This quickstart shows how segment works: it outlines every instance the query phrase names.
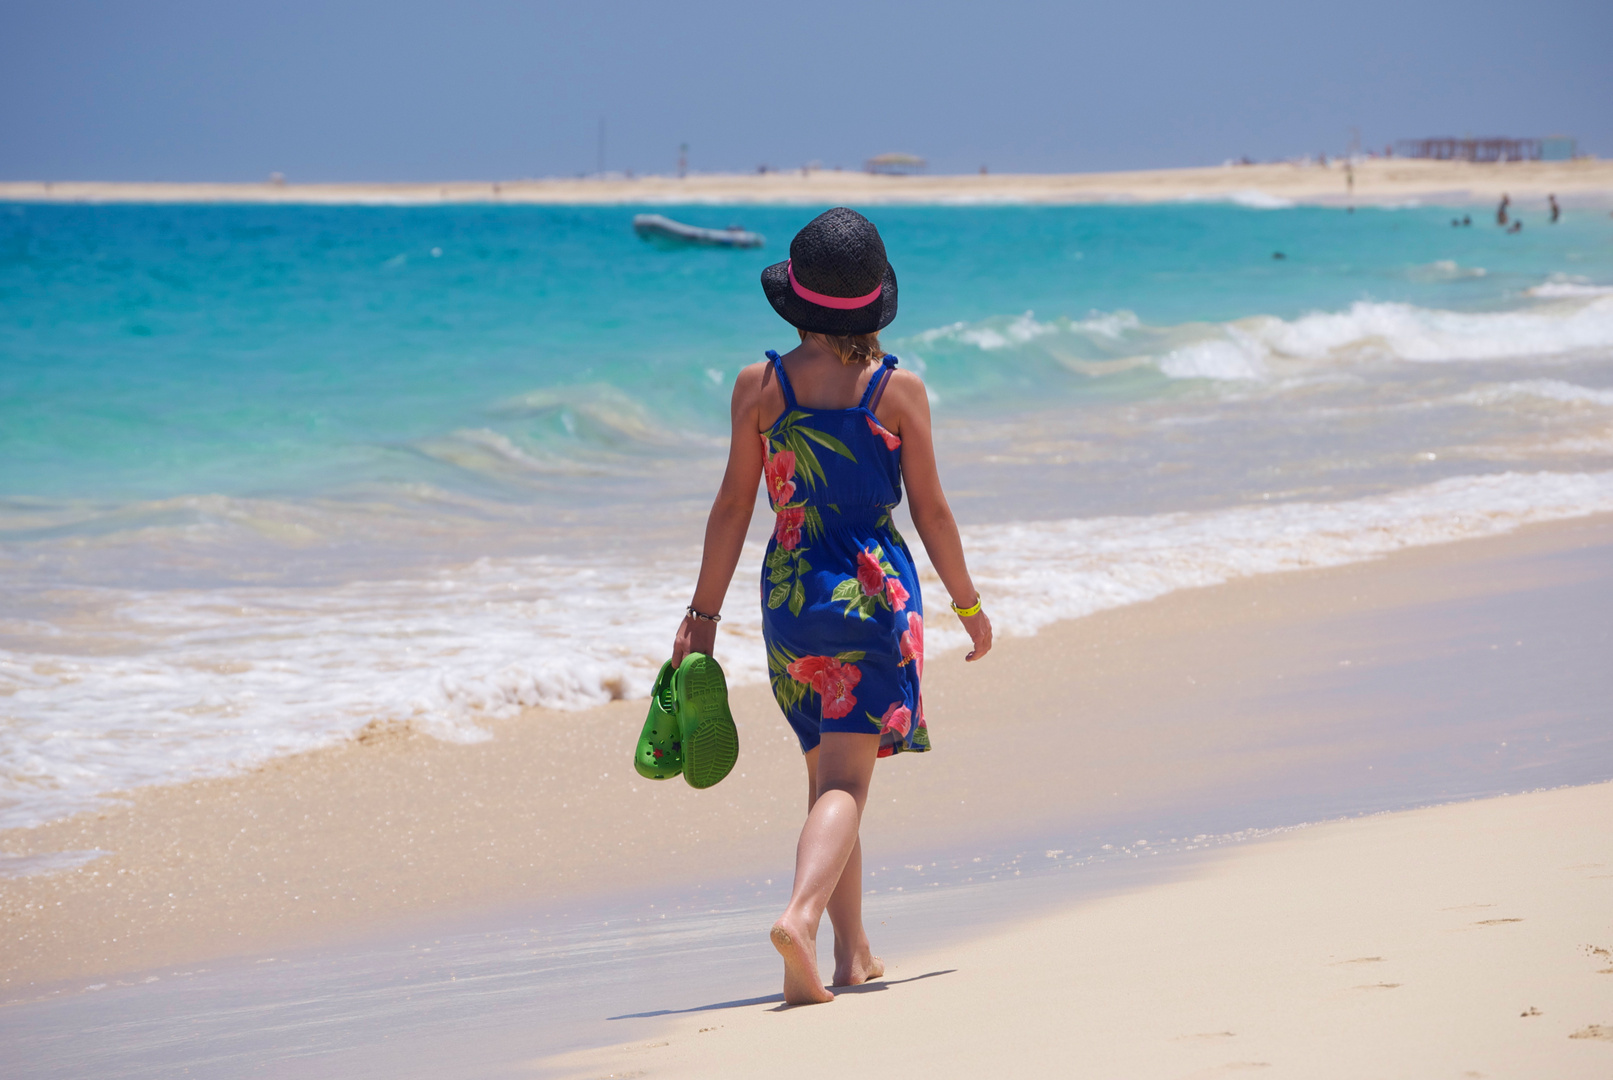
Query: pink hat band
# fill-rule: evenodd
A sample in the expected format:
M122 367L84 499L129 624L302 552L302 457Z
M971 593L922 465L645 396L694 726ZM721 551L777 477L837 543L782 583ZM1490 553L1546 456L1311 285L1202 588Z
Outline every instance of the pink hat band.
M880 297L883 288L882 284L866 295L853 298L836 297L812 291L799 283L794 274L792 262L787 262L786 267L789 281L793 291L802 299L820 306L838 310L850 310L864 307L872 303Z

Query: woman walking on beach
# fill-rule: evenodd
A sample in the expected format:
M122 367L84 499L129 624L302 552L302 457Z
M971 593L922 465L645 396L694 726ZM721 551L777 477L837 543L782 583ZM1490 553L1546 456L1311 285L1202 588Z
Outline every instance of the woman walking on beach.
M877 758L930 747L920 688L923 665L923 602L911 556L891 517L906 485L914 525L974 645L966 659L978 660L991 649L992 631L968 572L957 528L937 475L927 397L922 381L879 348L878 334L897 314L897 282L874 224L852 210L836 207L813 220L791 241L790 260L763 271L762 286L773 308L799 331L800 347L742 370L732 397L732 439L727 469L709 518L698 585L675 640L673 663L692 652L712 653L719 610L740 556L760 480L764 480L776 521L762 570L763 629L773 693L805 752L810 809L799 839L793 895L770 935L784 962L784 999L790 1005L831 1001L816 964L816 933L825 910L835 930L834 986L859 984L884 974L861 923L862 873L859 825Z

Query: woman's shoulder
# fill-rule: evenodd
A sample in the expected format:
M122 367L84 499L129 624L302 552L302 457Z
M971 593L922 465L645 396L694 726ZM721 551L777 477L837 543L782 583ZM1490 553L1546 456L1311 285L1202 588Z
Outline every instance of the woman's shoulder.
M735 380L732 398L732 407L735 413L749 413L755 416L758 431L767 427L767 418L776 416L783 407L784 400L770 361L764 361L748 365L741 369Z
M760 395L766 387L775 383L771 361L762 361L747 365L741 369L736 378L734 388L736 397L745 396L755 397Z
M899 401L913 396L927 397L924 381L918 373L910 369L898 367L892 372L885 389L885 395L895 395Z
M876 418L888 428L900 435L914 423L924 423L928 415L928 394L922 379L917 373L907 369L897 368L890 375L876 408Z

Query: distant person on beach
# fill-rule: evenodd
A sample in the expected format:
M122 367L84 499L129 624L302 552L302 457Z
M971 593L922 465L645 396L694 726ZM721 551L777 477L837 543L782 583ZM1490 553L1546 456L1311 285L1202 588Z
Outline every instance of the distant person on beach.
M1549 214L1549 222L1553 224L1558 222L1561 213L1559 205L1554 194L1548 194Z
M819 974L815 939L825 911L834 927L834 986L854 986L884 974L862 923L862 860L859 826L877 759L931 748L920 685L924 664L924 604L912 555L891 518L906 486L914 526L973 646L965 659L980 660L992 648L992 627L971 579L958 530L938 478L927 392L920 378L883 352L877 337L897 313L897 282L875 225L851 209L833 208L813 220L793 238L789 260L764 269L761 284L771 306L798 331L799 347L741 370L732 395L732 433L727 469L709 517L698 583L673 645L674 665L690 653L712 653L720 611L751 523L758 482L764 485L776 519L760 574L763 632L773 693L805 756L809 809L797 847L793 893L770 938L784 962L784 1002L803 1005L834 1000Z
M1508 224L1508 208L1510 204L1510 199L1508 195L1504 193L1497 210L1496 219L1498 225L1505 226Z

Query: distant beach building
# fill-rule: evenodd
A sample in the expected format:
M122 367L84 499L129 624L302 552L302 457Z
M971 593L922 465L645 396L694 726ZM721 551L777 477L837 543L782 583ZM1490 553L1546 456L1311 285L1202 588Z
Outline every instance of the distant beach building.
M865 163L865 169L868 173L894 175L904 175L923 170L927 165L926 160L916 155L892 152L880 154L870 158Z
M1565 135L1550 135L1541 139L1541 160L1555 161L1572 160L1578 157L1577 148L1577 141L1574 137Z
M1440 137L1398 141L1396 145L1399 156L1446 161L1494 162L1553 160L1571 160L1577 157L1577 141L1573 136L1555 135L1542 138L1533 137L1517 138L1502 137L1466 138Z

